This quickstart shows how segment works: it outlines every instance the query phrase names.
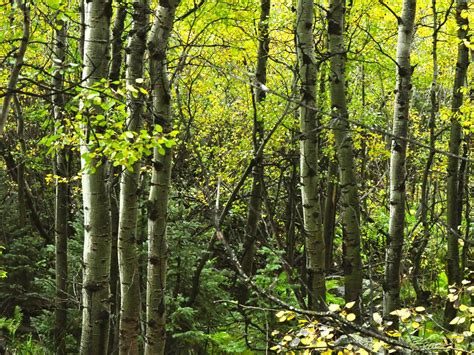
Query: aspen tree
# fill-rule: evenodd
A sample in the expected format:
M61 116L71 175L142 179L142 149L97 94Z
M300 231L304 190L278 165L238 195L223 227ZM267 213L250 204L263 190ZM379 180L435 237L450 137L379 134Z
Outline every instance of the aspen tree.
M255 245L257 240L258 224L260 218L262 201L262 194L264 174L263 163L263 152L258 152L260 146L264 138L264 121L261 113L257 112L266 96L266 92L264 88L266 84L267 68L267 64L270 40L268 26L271 4L271 0L261 0L260 7L261 8L258 36L258 41L259 45L258 52L256 74L256 87L253 91L254 119L253 133L254 163L252 171L252 188L248 205L246 231L242 261L242 266L246 275L252 276L254 272ZM244 304L248 297L248 292L247 285L241 285L239 292L239 302Z
M317 69L313 33L313 11L314 5L312 0L299 0L297 10L297 24L296 29L298 62L301 85L301 100L300 117L302 138L300 144L300 162L301 190L303 210L303 218L306 253L306 265L309 276L309 308L316 310L321 310L325 308L325 249L319 193L319 179L317 129L316 94Z
M137 239L138 188L139 182L140 163L136 162L132 167L124 167L120 180L120 199L118 237L118 258L120 278L120 292L121 296L119 336L119 354L138 354L139 319L140 311L140 294ZM132 26L129 36L126 61L126 82L128 87L136 87L141 85L143 81L143 69L148 27L148 0L135 0L133 3ZM128 114L126 126L129 131L138 132L142 124L143 106L144 96L138 89L139 93L135 95L129 91L127 96Z
M360 299L362 291L362 266L360 250L360 221L358 189L354 164L353 142L349 129L348 116L346 100L346 86L345 73L346 51L344 41L344 28L345 0L330 0L330 6L328 14L328 26L330 58L330 78L331 110L339 171L342 206L343 242L343 265L345 280L345 302L356 302L354 309L358 313Z
M84 266L83 283L83 301L82 331L80 349L80 354L106 354L108 345L110 308L109 295L109 284L111 245L109 203L105 178L105 163L96 157L86 164L86 160L82 157L81 164L83 169L82 186L84 217L84 243L83 262ZM107 77L107 67L109 59L108 51L110 19L112 14L111 2L104 0L93 0L84 3L84 22L85 26L84 43L84 57L82 78L86 87L91 87L102 79ZM95 150L95 141L83 139L81 143L81 156L83 157ZM91 134L87 131L91 127L84 127L86 138ZM94 113L99 113L102 109L95 105Z
M402 258L402 251L404 240L406 191L406 151L407 145L406 140L408 127L412 70L410 59L411 46L413 39L416 8L416 0L403 0L402 13L398 20L398 33L396 58L397 70L396 92L394 108L390 163L390 204L389 237L387 242L385 260L385 273L383 303L384 315L389 315L392 311L400 308L400 262ZM394 328L399 327L395 319L394 319Z
M153 153L153 166L150 193L148 203L148 266L146 300L146 320L145 355L157 355L164 354L166 334L165 292L166 288L167 252L166 233L167 209L171 172L171 158L172 152L171 148L160 147L165 150L163 152L156 146ZM170 0L168 1L160 1L155 14L149 38L148 46L150 61L150 78L152 87L153 107L152 112L154 123L161 126L164 133L169 133L172 127L171 114L171 95L166 62L168 43L173 26L176 8L179 4L180 0Z
M447 261L447 276L449 285L459 285L461 281L461 273L459 263L459 238L460 212L461 208L459 199L460 191L463 187L459 185L459 164L460 160L456 157L460 155L461 134L462 136L461 126L459 122L460 112L460 108L463 102L463 94L462 89L465 84L466 77L469 64L469 51L465 42L468 38L468 19L463 15L467 15L468 8L466 0L456 0L456 21L458 28L457 35L459 40L456 67L453 89L451 108L451 123L450 130L449 151L452 155L448 156L447 179L447 207L446 211L447 219L447 225L448 247L446 259ZM456 310L453 303L448 300L446 304L444 316L445 326L451 328L453 327L449 323L456 314Z
M66 354L65 340L67 321L67 281L68 269L67 265L68 255L67 241L68 237L69 205L69 186L68 181L69 173L67 157L68 153L67 148L61 148L56 154L54 166L55 180L55 256L56 290L55 329L54 333L56 354ZM66 57L67 27L64 21L59 20L54 24L55 32L53 54L55 60L53 62L54 69L53 80L53 113L55 122L57 127L64 125L63 111L64 109L64 96L62 92L64 88L64 76L61 71Z

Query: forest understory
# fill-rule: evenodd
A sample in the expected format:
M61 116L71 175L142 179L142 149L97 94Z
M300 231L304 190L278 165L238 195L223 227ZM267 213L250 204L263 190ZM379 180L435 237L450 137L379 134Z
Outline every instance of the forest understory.
M12 0L0 2L0 354L160 355L165 354L474 354L474 66L474 1L466 0Z

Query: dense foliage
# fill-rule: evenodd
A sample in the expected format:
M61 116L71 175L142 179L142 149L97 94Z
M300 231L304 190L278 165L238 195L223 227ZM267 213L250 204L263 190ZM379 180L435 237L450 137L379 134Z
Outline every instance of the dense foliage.
M471 353L474 336L474 159L474 86L472 30L474 3L463 0L346 1L332 0L209 0L155 1L135 0L103 1L16 0L0 3L0 222L0 353L43 354L157 353L155 341L165 354L249 354L262 352L363 354L401 351ZM407 118L400 115L400 97L405 77L399 42L404 31L406 3L416 4L413 41L408 47ZM100 351L94 345L95 330L84 336L86 324L97 312L106 344ZM394 169L405 144L407 157L400 171ZM406 119L407 133L399 133L396 121ZM93 32L97 22L111 33ZM128 353L124 344L127 334L133 339ZM136 297L122 297L136 285ZM403 223L394 219L397 202ZM310 216L315 216L316 228L308 228ZM97 301L95 291L108 295ZM315 141L310 155L305 145ZM92 6L105 6L95 14Z

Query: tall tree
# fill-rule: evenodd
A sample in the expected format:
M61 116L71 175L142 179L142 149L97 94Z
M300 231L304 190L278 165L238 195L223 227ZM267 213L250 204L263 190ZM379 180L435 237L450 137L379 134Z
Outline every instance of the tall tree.
M303 218L306 254L306 265L309 276L309 308L316 310L321 310L325 308L325 249L319 192L318 142L317 135L316 89L317 71L313 33L313 11L314 5L312 0L299 0L297 10L297 24L296 29L297 49L301 90L301 99L300 117L302 138L300 144L300 162L301 190L303 210Z
M138 192L140 165L138 161L131 167L123 167L120 183L120 197L118 243L118 256L120 276L121 293L119 350L119 354L138 354L139 319L140 309L140 293L137 242L137 232ZM135 87L143 81L143 64L147 38L149 9L147 0L135 0L133 3L132 26L129 36L129 43L126 51L127 55L126 80L128 86ZM141 129L142 121L144 96L141 92L137 94L129 92L127 99L128 108L127 129L133 132L137 132Z
M67 266L68 254L67 244L68 234L69 208L69 185L68 181L69 177L68 148L61 148L56 154L56 158L54 163L55 183L55 250L56 292L55 327L55 345L57 354L66 354L65 341L65 334L67 322L67 282L68 270ZM53 112L55 123L55 129L58 130L65 125L64 118L64 108L65 100L63 92L64 88L64 79L63 68L66 58L67 32L67 24L61 20L55 22L55 32L53 53L54 59L53 93L52 97L53 101Z
M429 143L430 149L424 170L423 171L421 187L420 214L421 223L423 228L423 233L421 238L416 238L413 242L411 253L413 260L412 282L416 295L418 304L426 303L429 292L423 290L422 285L421 261L423 253L428 243L430 235L430 225L428 215L429 207L430 174L435 154L435 131L436 119L439 111L438 94L438 78L439 74L438 61L438 34L441 28L438 19L437 0L432 0L433 29L432 38L432 55L433 73L430 91L430 113L428 125L429 131Z
M258 229L258 223L260 219L262 200L262 192L264 175L263 160L263 150L258 150L264 139L264 124L263 115L259 113L259 109L266 96L266 90L263 90L267 80L267 64L270 40L268 23L270 15L271 0L261 0L260 5L260 19L258 29L258 49L256 73L256 86L253 91L252 104L253 102L253 135L254 163L252 171L252 187L247 212L247 220L244 247L244 253L242 259L242 266L245 273L250 276L254 274L254 261L256 250L256 244ZM248 297L248 285L241 285L239 292L239 302L244 303Z
M92 127L84 127L84 138L81 142L82 187L84 216L84 242L83 263L84 267L83 280L83 307L82 330L80 350L81 354L106 354L108 345L110 304L109 299L109 278L111 247L109 201L106 186L105 165L103 159L95 157L87 163L84 157L95 151L96 141L87 138L93 136ZM87 88L91 87L102 79L107 77L107 68L109 60L109 53L108 49L110 21L112 13L111 1L105 0L93 0L84 3L85 32L84 39L84 57L82 78ZM93 106L93 114L98 114L102 109L98 106Z
M463 93L461 89L465 84L466 76L469 63L469 50L464 41L468 41L468 21L467 16L468 6L466 0L456 0L456 21L458 28L457 35L459 40L456 67L453 89L451 108L451 121L449 147L449 152L452 154L448 157L447 178L447 225L448 247L446 259L447 263L448 285L459 285L461 280L461 275L459 263L459 230L461 210L459 196L462 192L463 186L459 186L459 165L460 161L457 157L460 153L461 136L462 132L459 120L460 116L460 108L463 102ZM446 327L453 327L449 323L456 314L456 310L453 303L448 301L446 304L444 318Z
M396 94L394 108L390 163L390 209L389 232L386 249L385 262L385 272L383 306L384 315L389 315L392 311L400 308L400 263L402 259L402 251L404 240L406 191L406 153L410 100L412 68L410 62L410 55L413 38L416 9L416 0L403 0L402 13L398 20L398 33L396 58L397 72ZM393 319L394 328L398 327L397 319Z
M360 221L358 188L354 164L354 157L352 137L349 130L348 114L346 100L346 86L345 73L346 51L344 41L345 17L345 0L330 0L330 6L328 14L328 27L331 75L330 74L331 109L338 164L339 168L342 209L343 237L343 266L345 278L345 302L356 302L354 309L358 312L360 299L362 292L362 266L360 244Z
M166 225L167 219L167 208L171 174L171 167L172 149L167 147L155 147L153 154L153 166L150 193L148 203L148 266L146 300L146 321L145 354L154 355L164 354L165 348L166 332L165 327L166 323L165 300L167 261ZM161 126L165 135L172 130L171 109L171 97L170 86L167 69L167 51L169 38L173 27L176 9L179 4L180 0L160 1L156 11L149 38L148 46L150 61L150 76L153 102L152 113L154 124Z
M111 301L110 324L109 348L112 352L118 348L119 339L120 293L118 259L118 253L117 246L118 242L119 206L119 178L120 167L108 162L107 172L108 176L107 187L109 195L111 219L111 256L110 277ZM127 15L127 1L123 0L115 1L117 8L111 31L110 52L111 57L108 74L108 78L110 82L110 87L115 89L119 87L123 65L124 28Z

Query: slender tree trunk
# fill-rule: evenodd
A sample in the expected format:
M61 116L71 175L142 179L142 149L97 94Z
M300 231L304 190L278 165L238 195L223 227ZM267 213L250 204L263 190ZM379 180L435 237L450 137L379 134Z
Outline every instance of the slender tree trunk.
M337 205L338 185L337 181L338 179L337 163L331 160L329 163L326 194L324 205L324 214L323 225L326 254L326 272L329 273L333 265L334 240L335 232L336 210Z
M432 42L432 50L433 76L430 91L430 103L431 101L429 124L428 122L430 137L429 146L431 147L423 173L421 188L421 221L423 228L423 232L422 239L418 238L414 240L412 249L413 263L412 284L416 294L417 304L425 304L427 300L428 294L419 283L422 279L421 270L421 262L423 253L428 243L430 234L430 224L428 219L429 185L430 172L434 157L435 141L435 132L436 118L438 111L438 101L437 97L438 85L438 68L437 51L439 24L438 26L436 0L432 0L433 27Z
M448 157L447 180L447 230L448 247L446 259L447 261L447 276L449 285L459 285L461 280L461 275L459 265L459 245L458 241L460 220L459 205L459 159L454 156L460 155L461 131L461 127L459 121L459 111L463 101L463 94L461 89L465 83L467 71L469 64L469 51L464 42L467 38L467 32L468 22L467 18L463 18L462 12L468 12L467 0L456 0L456 20L458 28L458 37L459 41L455 76L453 85L451 129L450 132L449 151L453 156ZM444 315L445 327L451 330L452 326L448 324L455 317L456 311L452 302L447 301Z
M109 161L107 170L108 176L108 190L110 203L111 217L111 238L112 236L111 249L110 284L111 292L111 301L109 347L109 352L113 354L117 353L119 344L120 302L120 287L117 243L118 245L119 203L119 196L117 187L119 184L120 167L115 167ZM127 13L127 2L123 0L117 1L117 9L111 32L111 38L110 53L111 59L109 69L108 77L110 81L110 87L114 89L118 88L123 64L123 35Z
M121 293L119 354L138 354L138 340L140 325L139 321L140 309L140 292L137 241L137 234L138 190L140 166L139 161L130 167L123 167L120 183L120 211L118 237L118 255L120 275ZM143 77L143 65L148 25L148 0L134 0L133 5L133 21L127 51L127 70L126 75L127 85L135 87ZM128 103L128 111L127 126L128 130L135 132L140 131L143 112L143 104L144 98L142 93L135 97L130 93L127 99Z
M82 331L80 350L81 354L106 354L108 345L110 308L109 296L110 291L109 282L111 247L109 200L106 186L105 163L98 158L94 158L87 167L85 160L81 160L83 170L82 185L84 216L84 251L83 262L84 266L83 287L83 308ZM110 20L112 13L111 3L105 0L93 0L85 3L84 67L82 76L86 87L90 87L94 84L107 76L109 34ZM83 156L95 149L94 143L83 140L81 144L81 155ZM95 107L95 112L100 112L100 107ZM84 136L88 137L90 133L86 131Z
M297 48L300 78L301 82L301 101L300 116L302 137L300 145L300 170L305 242L306 246L306 265L309 276L309 307L314 310L323 310L325 306L325 247L320 208L318 155L317 130L316 94L317 66L315 56L314 40L312 31L313 27L313 0L299 0L297 11Z
M362 291L362 266L360 246L360 212L358 190L354 164L353 142L349 129L348 116L346 100L345 70L346 52L344 41L344 26L345 0L330 0L330 7L328 15L328 25L331 73L330 77L331 91L331 110L332 114L337 157L339 169L342 206L343 242L343 264L345 280L345 302L355 301L354 311L359 314L359 304Z
M242 261L242 267L246 275L251 276L254 274L254 262L256 251L256 244L258 228L258 223L260 219L262 200L262 188L264 175L263 160L263 151L259 153L259 148L264 138L264 123L262 115L258 115L258 110L266 95L266 91L262 89L262 85L266 85L267 63L270 38L269 39L268 23L270 14L271 0L261 0L260 5L260 18L258 35L259 37L259 43L256 73L257 88L253 89L253 96L252 100L254 108L253 142L255 163L252 172L252 186L250 198L248 206L245 238ZM238 299L240 303L245 303L248 298L248 286L242 283L239 288Z
M398 22L398 35L396 60L397 64L397 79L393 121L390 166L390 207L389 236L387 242L385 262L385 272L383 305L384 315L388 316L392 311L400 308L400 262L402 258L402 250L404 239L405 215L406 187L406 140L400 139L407 137L411 83L412 68L410 64L410 54L413 37L416 8L416 0L403 0L402 14ZM393 328L398 328L397 318L393 318Z
M67 252L68 227L69 215L69 175L67 158L68 152L66 148L62 148L56 154L56 160L54 165L55 181L55 244L56 298L54 334L56 354L61 355L66 354L66 349L65 338L67 326L67 280L68 272L67 263L68 259ZM67 31L66 22L59 20L55 24L55 33L53 54L54 58L53 95L53 113L57 128L64 125L63 113L65 101L63 92L64 86L64 76L62 72L66 57Z
M25 163L24 163L26 156L26 145L24 137L24 119L20 103L17 95L14 95L14 103L17 120L17 136L19 143L20 152L20 156L17 168L18 201L19 221L19 226L24 226L26 222L26 207L25 196L26 192L25 179Z
M114 22L111 33L111 59L109 73L109 80L113 82L119 80L121 76L121 72L123 61L123 45L124 41L122 37L123 37L124 28L127 12L126 0L118 0L118 8L115 17ZM111 87L117 87L117 84L111 83Z
M108 352L111 354L117 354L118 352L119 337L120 301L120 284L118 260L118 236L119 214L119 205L118 180L117 176L121 167L114 167L112 163L108 161L107 168L107 190L110 206L111 241L110 279L110 322L109 339Z
M161 147L165 152L156 147L153 156L153 167L148 205L148 266L146 299L147 305L146 320L145 355L157 355L164 354L166 334L165 327L166 323L165 302L167 259L166 226L168 197L170 185L172 152L171 148ZM157 8L151 31L148 45L150 56L150 77L152 86L153 106L153 117L154 123L161 126L165 134L170 132L172 127L171 112L171 95L166 62L168 42L174 21L175 12L180 0L161 1Z

